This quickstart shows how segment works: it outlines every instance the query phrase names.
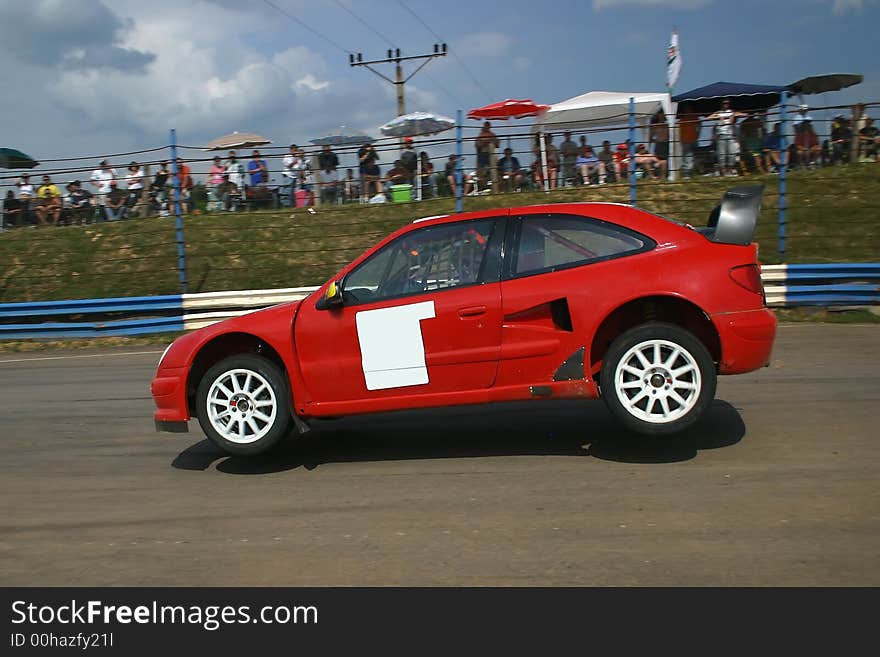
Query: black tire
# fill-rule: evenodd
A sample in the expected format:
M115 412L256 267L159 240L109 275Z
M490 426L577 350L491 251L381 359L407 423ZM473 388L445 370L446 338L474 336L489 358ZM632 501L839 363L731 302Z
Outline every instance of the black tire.
M650 322L628 330L616 338L605 355L600 377L601 395L613 416L632 431L649 435L666 435L679 432L694 424L706 410L714 398L717 379L714 362L705 345L690 332L676 325L659 322Z
M222 360L209 369L202 378L197 389L196 406L198 420L207 437L221 449L232 455L251 456L268 451L290 432L292 425L288 385L284 376L276 365L262 356L251 354L240 354ZM223 402L224 397L228 399L224 410ZM234 394L228 396L224 389ZM209 409L213 409L213 417Z

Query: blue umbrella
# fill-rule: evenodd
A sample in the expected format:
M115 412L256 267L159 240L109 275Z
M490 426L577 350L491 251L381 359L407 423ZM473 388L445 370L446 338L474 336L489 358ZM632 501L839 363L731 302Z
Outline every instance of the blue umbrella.
M380 132L384 135L392 137L403 137L435 134L452 128L456 125L453 119L440 115L424 112L414 112L396 118L380 127Z
M334 146L338 146L361 145L373 142L373 138L365 134L356 132L346 133L343 125L339 131L333 133L316 139L310 140L311 144L319 146L327 145Z

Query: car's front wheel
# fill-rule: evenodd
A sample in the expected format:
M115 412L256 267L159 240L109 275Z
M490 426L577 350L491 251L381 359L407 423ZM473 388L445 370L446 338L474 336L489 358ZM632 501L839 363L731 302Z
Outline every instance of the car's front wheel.
M633 328L623 333L611 344L605 357L600 375L601 393L611 413L628 428L640 433L655 435L670 434L680 431L695 423L713 400L716 386L716 374L713 360L703 343L687 330L675 325L659 322L651 322Z
M242 354L227 358L211 367L202 378L197 390L196 407L199 423L209 439L226 452L235 455L253 455L267 451L289 433L292 421L286 382L283 375L272 362L258 355Z

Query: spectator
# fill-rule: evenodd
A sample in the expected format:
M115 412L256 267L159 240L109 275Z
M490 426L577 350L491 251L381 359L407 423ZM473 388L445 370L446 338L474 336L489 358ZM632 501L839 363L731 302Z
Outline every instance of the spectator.
M797 155L798 165L802 167L814 166L820 163L821 159L821 147L817 136L814 130L810 119L806 119L795 125L795 142Z
M614 158L614 154L611 149L611 145L609 141L605 140L602 145L602 149L597 156L599 160L602 164L605 170L606 179L611 178L612 182L617 182L621 180L621 174Z
M224 176L226 169L223 165L220 156L215 156L208 175L208 211L215 211L223 209L224 206L216 189L224 182Z
M451 154L448 159L445 165L444 172L445 179L451 194L457 197L458 186L456 182L456 169L458 158L455 154ZM464 185L464 195L468 195L471 191L469 182L462 171L462 178Z
M233 182L230 174L224 173L222 177L222 182L217 186L216 193L223 209L230 211L237 211L241 202L241 189Z
M630 153L629 152L629 142L618 144L618 145L614 154L614 165L615 171L618 176L618 180L623 181L629 176Z
M407 136L404 140L404 145L399 159L402 165L407 171L409 175L409 180L406 182L414 182L418 166L418 156L413 147L413 139Z
M179 183L180 197L181 204L185 207L186 212L192 212L194 206L191 193L194 186L194 182L191 175L191 168L186 164L182 158L178 157L176 160L177 166L177 179Z
M353 169L349 168L346 171L346 176L343 182L343 190L345 202L353 202L361 197L360 181L353 176Z
M42 184L37 191L37 200L36 215L40 226L46 225L47 221L47 216L51 213L52 219L52 225L58 226L62 207L61 193L57 186L52 183L48 175L42 176Z
M850 123L842 114L838 114L832 122L830 138L830 157L832 164L849 162L850 158L852 139L852 131Z
M110 180L110 191L106 194L104 208L106 221L117 221L125 218L126 208L125 203L127 195L124 191L118 188L116 180Z
M740 136L741 152L751 163L758 173L765 174L766 170L763 163L762 150L764 139L764 125L760 114L756 112L749 112L747 116L740 125Z
M682 149L682 167L684 175L689 176L693 175L696 169L695 156L697 152L701 127L700 119L699 115L689 111L691 107L682 105L687 109L680 117L679 122L679 137Z
M76 225L81 225L85 222L88 223L92 217L93 211L93 196L88 190L83 189L79 180L73 180L67 187L69 194L70 215Z
M513 150L509 147L505 148L503 157L498 160L498 173L504 191L517 191L521 189L523 181L523 177L519 160L513 154Z
M880 130L875 126L873 117L867 116L865 119L865 126L859 131L860 159L864 158L870 160L877 161L880 156Z
M490 174L491 156L495 148L500 147L500 142L497 136L491 129L491 122L485 121L482 128L475 141L477 160L477 176L480 185L484 187Z
M382 192L380 182L380 169L378 162L380 158L373 145L370 143L361 147L358 151L358 156L362 181L362 191L367 199Z
M160 217L165 217L169 216L168 201L168 197L166 188L171 174L168 161L161 161L158 169L150 186L150 194L152 201L152 210L156 211Z
M339 175L337 170L328 159L324 161L325 166L319 173L319 186L321 203L331 205L336 203L338 192Z
M716 132L716 154L721 175L736 175L735 164L737 146L735 132L737 119L746 115L731 109L730 101L725 99L720 110L708 116L707 119L717 121Z
M329 144L324 144L321 151L318 156L318 162L320 170L324 172L331 170L336 171L339 164L338 156L332 150Z
M6 229L10 227L18 226L22 216L22 202L16 198L13 190L8 190L3 205L3 221L2 228Z
M787 152L785 148L785 140L781 133L781 123L775 123L772 132L765 137L763 142L762 149L764 157L765 170L769 172L777 172L783 163L787 163Z
M314 183L313 168L311 160L307 156L301 148L298 150L300 183L301 189L306 192L306 205L312 205L314 202L314 196L312 190Z
M237 160L237 155L235 151L229 151L227 161L225 172L229 177L229 181L239 190L243 189L244 185L244 181L245 169L243 164Z
M559 169L559 152L556 146L552 142L553 137L550 132L545 135L545 147L547 163L547 175L550 189L555 189L557 186L557 181Z
M649 133L649 143L653 143L653 153L656 158L668 163L669 155L669 128L666 115L661 108L652 118Z
M427 153L423 150L419 155L420 161L422 194L423 198L430 198L436 195L434 187L434 167Z
M105 199L110 190L110 182L117 180L117 172L110 166L109 161L105 159L100 163L99 168L93 171L90 178L91 184L96 187L96 203L103 208L105 205Z
M638 144L635 156L636 168L642 170L646 178L659 179L665 177L667 168L667 162L657 157L649 152L644 144Z
M564 141L559 145L559 150L562 160L562 177L564 183L574 182L577 176L578 169L577 160L586 145L586 138L582 136L584 143L579 149L577 144L572 140L570 131L564 131Z
M398 159L394 163L392 168L387 172L387 180L392 185L398 185L407 184L410 180L410 173L406 167L404 167L402 162Z
M297 144L291 144L288 153L283 159L283 168L282 175L289 180L290 190L289 189L291 207L296 207L296 190L299 183L300 173L300 152Z
M792 121L793 127L796 131L799 125L805 121L812 121L812 117L808 113L808 106L805 104L801 104L798 109Z
M250 178L250 187L256 187L264 186L268 184L268 170L266 162L261 156L258 150L254 150L251 155L251 159L247 166L247 170Z
M605 184L606 169L604 165L595 153L590 145L585 146L576 160L577 167L584 185L590 185L591 179L595 174L599 184Z
M21 206L21 213L22 225L32 224L31 211L31 205L35 196L35 191L34 187L31 183L29 174L22 174L17 184L18 190L18 196Z
M129 173L126 176L126 184L127 190L126 207L130 210L139 204L144 187L144 175L143 171L138 163L133 161L128 168Z

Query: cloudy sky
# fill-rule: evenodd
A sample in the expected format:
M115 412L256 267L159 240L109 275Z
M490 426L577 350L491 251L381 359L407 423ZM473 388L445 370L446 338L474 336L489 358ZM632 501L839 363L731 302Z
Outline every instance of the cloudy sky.
M529 97L548 104L591 90L658 91L664 88L666 47L673 25L679 29L684 65L678 91L720 80L780 84L818 73L852 72L865 74L865 84L846 91L809 99L812 104L880 99L880 69L876 49L876 30L880 20L880 0L548 0L483 0L131 0L0 0L0 58L4 92L0 110L3 146L18 147L39 159L90 156L166 145L169 127L177 129L179 143L197 145L232 130L262 132L279 145L324 135L343 125L370 132L396 114L394 87L362 68L349 68L347 51L363 52L365 59L382 57L391 43L406 55L427 52L441 36L456 55L433 61L406 86L407 111L430 110L447 114L509 97Z

